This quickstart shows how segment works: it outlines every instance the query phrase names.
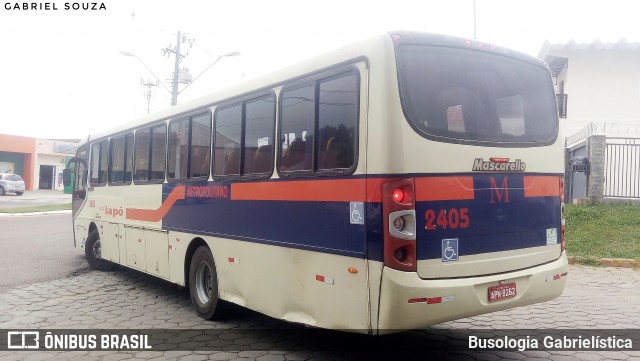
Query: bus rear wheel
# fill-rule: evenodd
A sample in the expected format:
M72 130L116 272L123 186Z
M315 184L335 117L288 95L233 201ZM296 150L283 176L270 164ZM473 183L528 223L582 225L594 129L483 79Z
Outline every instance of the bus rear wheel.
M208 247L200 246L195 252L191 260L189 271L189 286L192 303L198 315L205 319L219 319L223 313L223 301L219 299L218 288L217 274L212 254Z
M101 249L101 244L98 232L97 230L93 230L89 235L85 244L85 255L89 264L91 268L102 271L108 271L113 268L113 264L110 262L102 258Z

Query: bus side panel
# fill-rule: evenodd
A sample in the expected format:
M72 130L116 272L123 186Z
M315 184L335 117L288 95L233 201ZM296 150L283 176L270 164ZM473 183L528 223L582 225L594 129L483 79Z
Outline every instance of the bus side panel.
M367 306L367 282L366 263L364 259L298 249L242 241L216 237L202 236L212 252L216 266L220 298L279 319L325 328L346 329L356 332L369 332L369 316ZM178 263L180 259L184 259L184 253L193 234L178 232L169 232L171 247L169 253L172 264Z
M284 320L335 329L347 329L357 332L369 332L370 318L364 237L365 231L364 218L353 216L364 209L365 179L328 180L264 181L236 187L236 183L224 182L201 182L184 185L165 184L163 207L168 210L163 220L163 228L169 231L169 253L172 281L182 283L180 265L184 265L186 252L190 241L197 237L205 240L212 252L217 267L220 298ZM356 194L350 194L354 202L342 199L338 187L345 185ZM276 195L283 192L291 199L283 199Z

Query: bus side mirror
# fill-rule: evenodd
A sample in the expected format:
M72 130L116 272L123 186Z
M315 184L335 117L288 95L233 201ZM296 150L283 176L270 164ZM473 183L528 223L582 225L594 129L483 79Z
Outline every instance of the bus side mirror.
M63 185L66 186L70 186L71 184L71 170L69 169L64 169L63 172Z

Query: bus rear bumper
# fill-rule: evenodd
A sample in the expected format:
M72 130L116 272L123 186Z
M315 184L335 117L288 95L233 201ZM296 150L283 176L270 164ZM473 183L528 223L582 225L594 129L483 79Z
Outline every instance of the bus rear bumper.
M568 270L568 261L564 251L560 258L552 262L518 271L485 276L451 279L441 279L435 280L421 279L416 273L393 270L387 267L383 268L378 323L378 333L382 334L420 328L447 321L547 301L559 297L565 287ZM489 303L489 287L511 283L516 283L516 296Z

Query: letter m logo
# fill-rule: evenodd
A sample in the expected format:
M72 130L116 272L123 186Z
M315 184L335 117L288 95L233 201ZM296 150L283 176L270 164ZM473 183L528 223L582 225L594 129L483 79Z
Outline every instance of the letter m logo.
M495 203L496 198L498 203L502 203L504 198L504 203L509 203L508 183L507 176L503 177L503 179L501 187L498 187L495 178L492 176L490 176L491 192L491 204Z

